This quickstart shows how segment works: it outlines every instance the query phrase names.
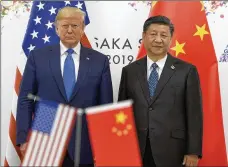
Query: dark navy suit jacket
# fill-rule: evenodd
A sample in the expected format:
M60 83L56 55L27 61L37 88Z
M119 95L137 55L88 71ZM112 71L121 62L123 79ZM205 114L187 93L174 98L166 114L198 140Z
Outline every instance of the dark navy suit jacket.
M60 65L60 45L58 44L35 50L31 52L28 58L21 83L18 99L16 123L17 127L16 142L18 145L26 142L28 133L31 126L32 119L32 115L35 105L34 101L27 98L28 92L38 96L43 99L50 100L71 105L78 108L84 108L113 102L113 93L110 70L108 58L101 53L89 48L81 47L80 56L79 68L77 81L70 100L68 102L66 95ZM87 124L85 115L83 115L83 119L81 145L80 164L92 164L93 160L90 142L89 140ZM75 147L75 127L74 127L68 147L68 151L72 159L74 159Z

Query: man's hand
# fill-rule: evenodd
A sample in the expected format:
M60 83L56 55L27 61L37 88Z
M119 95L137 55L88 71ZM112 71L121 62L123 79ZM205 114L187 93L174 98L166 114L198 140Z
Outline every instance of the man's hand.
M25 155L25 151L27 146L27 143L23 143L25 144L21 144L20 149L21 152L23 156Z
M183 165L185 165L187 167L196 167L198 165L198 161L199 159L197 155L186 155L184 156Z

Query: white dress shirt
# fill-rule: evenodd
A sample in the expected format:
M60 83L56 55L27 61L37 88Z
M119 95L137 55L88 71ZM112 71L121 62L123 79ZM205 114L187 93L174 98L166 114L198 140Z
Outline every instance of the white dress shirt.
M158 68L156 69L158 73L160 79L160 77L162 72L167 58L167 54L165 57L161 59L156 62L155 62L152 60L147 56L147 79L148 81L151 72L153 68L150 66L154 63L156 63L158 66Z
M76 77L75 75L76 78L75 78L77 81L79 66L80 54L81 46L80 42L79 42L76 47L72 48L74 50L74 54L73 52L72 56L75 66L75 73ZM63 77L64 65L64 63L66 58L68 54L66 51L70 48L66 48L60 40L60 45L61 61L61 72Z

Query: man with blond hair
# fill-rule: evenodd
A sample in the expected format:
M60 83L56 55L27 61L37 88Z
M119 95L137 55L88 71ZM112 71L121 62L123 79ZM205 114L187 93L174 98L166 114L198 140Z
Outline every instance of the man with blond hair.
M27 61L22 80L18 98L17 115L16 121L17 127L17 138L16 142L23 154L27 145L26 140L32 120L32 113L34 112L35 102L32 100L27 99L27 95L31 93L44 99L55 101L73 106L77 108L84 108L113 102L113 94L110 70L109 62L107 57L101 53L92 49L87 48L81 45L80 41L84 33L85 23L85 13L79 9L72 7L63 7L58 13L55 20L56 32L60 39L60 44L48 46L47 47L31 51ZM80 158L80 165L93 166L93 159L85 115L82 116L82 126ZM69 167L74 165L75 149L76 138L75 137L75 127L74 127L63 163L63 166L67 166Z

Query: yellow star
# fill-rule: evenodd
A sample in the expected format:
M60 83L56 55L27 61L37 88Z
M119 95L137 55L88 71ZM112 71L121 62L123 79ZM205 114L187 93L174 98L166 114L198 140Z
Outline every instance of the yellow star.
M122 111L120 112L119 113L115 115L116 119L116 123L119 123L124 124L127 118L127 114L126 116Z
M117 128L115 127L113 127L112 130L113 133L116 133L117 132Z
M197 32L192 36L196 36L196 35L200 36L201 40L203 40L204 36L204 35L209 34L209 32L205 30L205 26L207 26L205 24L201 27L197 25L196 24Z
M152 1L152 2L151 4L152 8L156 5L157 1Z
M130 124L129 124L126 126L128 130L131 130L132 129L132 125Z
M171 49L175 51L176 51L176 55L177 57L179 53L181 53L185 54L185 50L184 52L183 48L185 44L185 43L180 44L176 39L176 46L172 48Z
M123 130L123 134L126 135L128 134L128 130L124 129L126 130Z
M117 133L118 136L122 136L122 131L119 130Z
M204 9L204 2L202 1L200 1L201 5L202 5L201 10L202 12Z

